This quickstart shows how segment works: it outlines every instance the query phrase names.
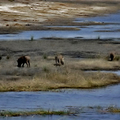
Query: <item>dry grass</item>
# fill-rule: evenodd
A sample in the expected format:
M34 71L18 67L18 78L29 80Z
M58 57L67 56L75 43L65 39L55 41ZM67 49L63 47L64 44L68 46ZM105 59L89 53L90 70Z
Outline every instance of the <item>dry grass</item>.
M15 63L14 63L13 59L15 60L15 58L10 58L9 60L1 60L0 71L0 91L36 91L47 90L63 88L80 88L85 89L96 88L119 83L120 81L120 77L116 75L111 73L95 72L86 72L81 70L85 69L89 69L88 70L92 69L96 69L100 70L105 69L113 69L117 67L115 66L119 66L119 62L118 61L112 62L106 61L102 59L95 59L77 60L72 61L67 63L66 62L64 66L54 66L54 61L52 56L48 56L45 60L42 55L41 57L34 57L32 60L35 62L31 62L31 67L27 69L26 65L24 68L17 68ZM69 58L67 58L68 62ZM15 67L10 67L13 66Z
M30 91L47 90L53 89L66 88L94 88L106 86L112 84L118 83L120 82L120 78L117 76L113 74L97 73L86 73L82 74L78 73L75 74L71 73L61 73L58 72L54 73L43 73L43 75L41 76L36 76L32 78L34 79L21 79L17 81L10 81L5 80L0 81L0 91Z
M118 69L116 70L120 69L120 62L118 61L114 61L112 62L105 59L82 59L84 60L80 60L75 62L70 63L70 66L77 69L88 70L115 70Z
M111 106L106 109L108 111L106 112L115 113L120 113L120 108L119 107L115 107Z

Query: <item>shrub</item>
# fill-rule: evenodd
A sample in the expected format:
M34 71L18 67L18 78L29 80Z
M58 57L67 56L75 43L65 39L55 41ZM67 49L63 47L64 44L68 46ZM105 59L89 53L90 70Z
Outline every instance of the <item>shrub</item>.
M31 36L30 42L31 41L35 40L34 39L34 36Z
M43 54L43 59L47 59L48 58L47 54Z
M6 59L10 59L10 58L9 54L7 57L6 55Z
M45 68L44 66L43 71L48 73L50 71L46 66Z

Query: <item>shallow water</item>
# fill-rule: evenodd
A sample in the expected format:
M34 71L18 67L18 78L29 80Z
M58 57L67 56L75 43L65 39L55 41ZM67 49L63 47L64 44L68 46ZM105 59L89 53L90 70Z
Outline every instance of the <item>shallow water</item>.
M76 22L88 22L93 21L98 22L111 23L120 23L120 12L116 12L118 13L111 14L107 14L103 16L99 16L86 18L78 18L77 17Z
M75 116L74 115L70 116L72 115L68 116L55 116L57 115L51 116L32 116L24 117L26 116L18 117L0 117L0 120L120 120L120 115L118 114L105 114L97 113L99 114L86 113L88 114L83 114Z
M52 110L73 110L73 111L77 109L78 113L77 115L63 116L55 116L57 115L49 116L41 116L37 115L33 116L9 117L0 117L0 120L53 120L104 120L119 120L120 118L120 114L102 113L92 110L85 110L87 111L81 113L81 107L86 107L90 106L94 107L99 106L106 108L110 106L115 106L120 107L120 85L113 85L115 86L111 86L104 88L99 89L85 90L67 89L58 90L58 92L51 92L53 91L47 92L0 92L0 110L10 110L14 111L25 110L35 110L39 109ZM115 14L112 14L109 16L89 18L85 21L86 18L82 19L83 20L77 19L76 22L96 21L97 22L108 22L112 24L106 25L102 25L88 26L84 28L83 28L79 31L48 31L27 31L16 34L10 34L0 35L0 40L15 40L21 39L19 40L29 39L30 41L31 36L34 36L34 39L37 39L45 37L54 37L73 38L77 37L90 38L98 38L96 37L105 38L112 38L116 39L120 38L120 36L119 32L97 32L95 31L102 30L100 31L107 30L116 30L120 29L119 21L120 16L120 13ZM111 71L114 73L118 75L120 75L120 71ZM80 26L75 26L80 28L82 27ZM105 72L109 72L107 71L102 71ZM113 23L117 23L117 25L115 24Z
M48 110L48 109L53 110L63 110L68 108L66 107L75 106L80 106L84 107L91 106L100 106L104 107L112 105L116 105L116 106L120 107L120 101L119 103L120 95L120 85L116 86L112 86L105 88L101 89L85 90L70 90L72 89L67 90L63 90L60 92L6 92L0 93L0 110L31 110L38 109L42 108Z
M95 110L95 108L100 106L101 107L104 109L105 109L111 106L120 107L120 101L119 103L120 97L120 85L113 85L115 86L104 87L106 88L94 89L85 90L79 89L65 89L59 90L52 92L53 91L45 92L41 91L35 92L1 92L0 95L0 110L6 110L19 111L23 111L28 110L26 111L33 110L41 109L48 110L67 110L77 113L74 115L55 115L49 116L51 115L43 116L38 115L30 116L10 117L0 117L0 120L8 120L6 119L13 120L40 120L38 119L45 120L81 120L79 119L86 120L91 120L89 119L96 120L119 120L120 118L120 114L107 113L97 112L97 110ZM108 71L119 75L120 75L120 71ZM101 71L104 72L109 72L107 71Z
M82 23L91 22L95 22L106 23L110 23L107 25L93 25L82 27L84 26L55 26L56 27L73 27L80 28L80 30L45 30L29 31L25 31L15 34L0 34L0 40L30 40L33 35L33 38L37 40L37 39L44 38L74 38L95 39L99 38L104 39L112 39L119 40L120 36L120 12L117 13L104 16L97 17L83 18L78 18L73 22L84 22ZM55 27L53 26L51 26L51 27Z
M84 90L76 90L70 89L64 90L64 89L59 92L1 92L0 95L0 110L10 110L14 111L19 110L34 110L38 109L53 110L73 110L73 111L77 109L78 112L77 116L72 115L70 116L36 116L22 117L18 117L17 116L17 120L25 120L23 119L34 120L38 119L47 120L55 120L59 119L64 120L79 120L80 118L84 120L90 120L90 118L93 120L97 120L95 119L102 120L111 120L120 118L119 114L109 114L111 113L103 114L93 110L87 110L84 112L80 112L82 107L86 107L90 106L94 107L96 106L100 106L104 108L106 108L110 106L115 106L120 107L120 101L119 103L120 97L120 85L114 85L116 86L111 86L104 88L100 89ZM12 117L8 117L8 118L13 120L16 119L16 118ZM0 117L0 119L4 119L2 120L8 119L6 118Z

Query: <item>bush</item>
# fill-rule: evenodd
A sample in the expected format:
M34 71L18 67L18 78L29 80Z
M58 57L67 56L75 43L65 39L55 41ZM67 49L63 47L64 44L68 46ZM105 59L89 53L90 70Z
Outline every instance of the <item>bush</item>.
M30 42L31 41L35 40L34 39L34 36L31 36Z
M44 54L43 57L43 59L47 59L48 58L47 54Z
M6 59L10 59L10 56L6 56Z

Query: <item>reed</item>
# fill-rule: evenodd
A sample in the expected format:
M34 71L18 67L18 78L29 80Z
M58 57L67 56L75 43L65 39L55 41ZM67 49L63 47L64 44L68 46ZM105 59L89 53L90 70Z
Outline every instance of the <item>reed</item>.
M120 113L120 108L111 106L107 108L107 111L111 113Z
M0 116L8 117L12 117L23 116L38 115L68 115L72 114L68 111L52 111L46 110L48 111L42 110L38 110L34 111L0 111Z

